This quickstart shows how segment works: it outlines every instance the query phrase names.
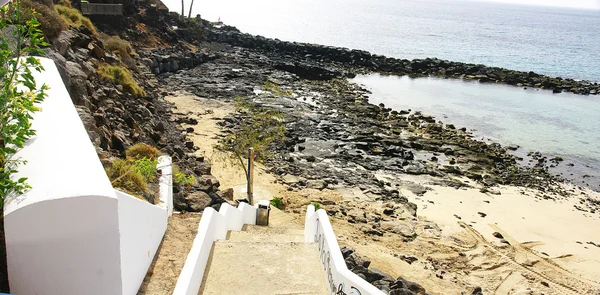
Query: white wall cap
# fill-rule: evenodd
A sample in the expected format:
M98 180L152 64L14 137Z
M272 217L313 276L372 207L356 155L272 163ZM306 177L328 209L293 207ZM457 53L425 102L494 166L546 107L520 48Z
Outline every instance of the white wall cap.
M45 58L39 58L45 70L41 73L31 71L39 88L44 83L50 87L47 98L41 105L42 110L33 114L32 128L38 133L28 141L25 147L15 155L15 159L19 158L29 163L19 166L16 178L27 177L32 189L22 195L7 200L4 211L6 215L25 206L40 202L65 198L88 196L103 197L117 199L116 195L83 125L60 76L57 68L52 60Z
M270 201L266 200L260 200L258 203L258 205L263 206L270 207Z

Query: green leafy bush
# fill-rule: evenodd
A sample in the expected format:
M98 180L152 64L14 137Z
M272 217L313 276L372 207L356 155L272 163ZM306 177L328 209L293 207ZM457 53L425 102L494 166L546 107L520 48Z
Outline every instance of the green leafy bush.
M145 158L138 159L134 161L133 162L132 168L134 169L136 173L138 173L144 177L144 178L147 182L151 182L155 180L156 176L157 169L156 168L158 163L157 160L154 160L150 159L143 157Z
M98 35L97 30L93 24L88 18L83 16L80 11L74 8L69 7L61 5L55 5L55 8L59 15L64 19L66 23L77 27L84 26L91 31L93 35Z
M142 143L138 143L130 147L125 151L127 159L134 159L132 160L146 158L152 160L157 160L161 153L156 147L146 144Z
M282 210L285 208L285 205L282 198L278 197L273 197L275 198L271 199L270 204L275 207Z
M145 91L140 87L134 79L130 71L126 68L122 66L106 64L101 64L98 69L98 74L103 78L111 81L116 84L122 85L125 90L133 95L137 97L146 95Z
M43 32L39 29L40 25L33 13L28 20L23 18L20 0L14 0L0 8L0 77L2 82L0 86L0 208L3 208L4 200L7 196L23 194L30 186L26 183L27 178L13 179L13 175L18 172L18 168L24 161L12 158L19 149L23 148L27 140L35 135L35 130L31 129L32 114L39 110L38 104L44 100L47 94L48 85L37 85L32 74L34 70L40 72L44 69L39 60L29 55L44 53L39 47L50 45L44 41ZM4 243L3 236L0 236L0 243ZM0 272L0 285L2 285L2 276ZM0 218L0 223L4 222Z
M0 8L0 148L0 213L4 217L5 199L21 195L32 187L27 183L27 177L14 177L20 167L25 161L14 155L37 133L32 128L33 113L40 110L39 105L47 96L48 86L35 80L33 72L42 72L44 69L39 59L32 56L44 53L39 47L50 46L46 42L35 14L30 12L29 18L24 18L23 11L20 0L14 0L3 4ZM0 293L11 293L8 279L6 243L4 218L0 218Z
M196 179L194 175L187 175L183 173L175 173L174 176L174 180L173 180L176 184L183 185L195 185L197 180Z
M320 209L321 209L321 204L317 202L313 202L312 205L314 206L315 210L316 211Z
M52 8L43 4L38 2L34 2L30 0L23 0L21 4L22 14L23 20L30 20L34 16L40 24L40 28L44 34L47 40L55 40L59 36L60 32L67 28L67 24L56 11Z
M134 195L139 197L140 194L144 194L148 192L148 184L155 181L157 174L158 157L161 154L159 150L150 145L139 143L126 150L126 159L117 159L112 162L110 167L105 170L113 186L124 190Z

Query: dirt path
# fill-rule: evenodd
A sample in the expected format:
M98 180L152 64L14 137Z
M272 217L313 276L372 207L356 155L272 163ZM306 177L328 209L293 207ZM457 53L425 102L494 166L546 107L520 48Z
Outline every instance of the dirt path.
M515 247L498 245L485 239L496 229L475 228L467 225L458 226L456 218L439 219L434 222L420 213L418 218L409 221L416 225L418 237L413 241L407 242L398 235L388 233L381 235L367 234L369 225L353 223L338 217L332 217L332 223L340 244L354 247L359 254L371 260L372 266L390 274L417 282L432 294L470 294L476 285L484 289L484 294L575 294L596 294L597 284L557 265L554 260L542 257L527 249L540 246L544 243L529 243L520 236L521 245L513 239ZM245 178L243 170L227 161L227 155L213 149L221 130L216 123L235 110L230 104L202 98L181 92L166 98L176 105L175 113L198 120L196 125L183 125L195 129L188 136L212 164L212 173L221 183L221 189L234 188L236 198L243 197ZM342 202L354 206L364 214L379 214L382 210L382 203L373 201L359 189L350 187L331 190L304 189L292 190L280 182L261 165L257 165L255 178L257 199L270 199L275 196L281 197L287 205L286 212L303 222L306 206L312 202L320 202L326 209ZM433 203L422 197L423 203L419 205L419 210L436 217L442 213L433 210ZM470 197L460 190L450 192L441 191L439 200L435 200L436 204L455 196ZM482 193L472 197L482 200L489 196ZM471 209L461 200L461 208ZM406 257L418 259L408 264ZM559 240L552 240L554 245L561 245ZM426 194L430 200L434 197L431 192ZM450 209L439 206L439 210L455 210ZM584 251L598 251L592 247ZM525 257L523 261L514 258Z
M179 276L198 230L198 226L201 216L200 214L175 214L169 218L167 229L161 245L149 270L138 292L138 295L161 295L172 294Z

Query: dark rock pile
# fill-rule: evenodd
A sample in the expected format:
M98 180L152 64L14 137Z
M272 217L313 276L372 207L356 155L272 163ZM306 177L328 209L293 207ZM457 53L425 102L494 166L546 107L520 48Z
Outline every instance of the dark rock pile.
M577 94L592 95L600 94L600 84L587 81L580 81L572 79L565 79L558 77L550 77L532 72L524 72L483 65L449 61L432 58L410 60L393 58L371 54L366 51L304 43L288 42L242 33L236 30L210 28L207 37L210 41L230 44L236 46L268 52L276 52L293 57L298 57L316 62L337 62L339 67L355 73L361 69L398 75L429 76L475 80L480 82L501 83L522 87L531 87L551 90L555 93L570 92ZM329 69L330 75L340 76L341 71Z
M187 52L182 50L162 48L163 49L140 51L139 54L144 57L142 60L151 71L156 75L167 72L174 72L185 69L190 69L208 61L218 58L218 54L210 54L203 52Z
M363 258L353 249L349 247L342 247L341 250L347 266L349 270L350 270L385 293L391 295L428 295L425 289L417 283L406 280L401 277L395 279L390 275L375 268L369 268L371 261Z

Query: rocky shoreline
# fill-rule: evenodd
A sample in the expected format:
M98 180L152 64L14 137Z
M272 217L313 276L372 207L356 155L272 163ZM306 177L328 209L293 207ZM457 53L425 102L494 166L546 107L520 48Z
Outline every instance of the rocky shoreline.
M467 177L488 187L500 184L527 186L564 194L556 185L563 181L547 173L546 161L540 161L537 167L522 167L517 164L518 159L498 144L490 144L476 140L464 128L458 129L451 124L440 123L430 116L408 110L397 112L383 106L369 105L366 91L344 79L316 80L307 80L280 68L280 61L286 58L233 47L223 58L180 73L166 73L159 76L160 82L172 90L182 89L203 97L232 100L239 96L249 97L256 103L278 108L286 115L286 140L283 145L274 147L275 157L268 162L274 173L281 176L290 175L302 176L307 179L292 182L288 181L292 187L307 186L319 188L361 184L370 178L373 191L381 192L385 185L361 171L371 171L387 170L391 173L424 174L439 177L450 175ZM292 91L293 97L280 98L268 93L256 94L267 79L283 89ZM224 128L234 128L245 119L238 115L224 122ZM321 169L315 169L315 164L327 159L333 160ZM339 170L329 168L339 165ZM349 167L361 167L357 170Z
M290 69L301 77L311 79L329 79L333 77L353 77L356 73L375 72L386 73L402 76L407 75L415 77L435 76L433 77L473 80L485 83L501 83L521 87L547 89L555 93L568 92L585 95L595 95L600 94L600 84L596 82L556 77L551 77L531 72L518 71L478 64L456 62L434 58L417 59L411 60L394 58L372 54L366 51L304 43L282 41L240 32L232 27L227 26L218 29L214 28L209 29L207 37L209 41L227 44L267 52L278 52L288 57L289 61L283 63L278 67ZM312 63L320 64L329 63L327 68L316 69Z

